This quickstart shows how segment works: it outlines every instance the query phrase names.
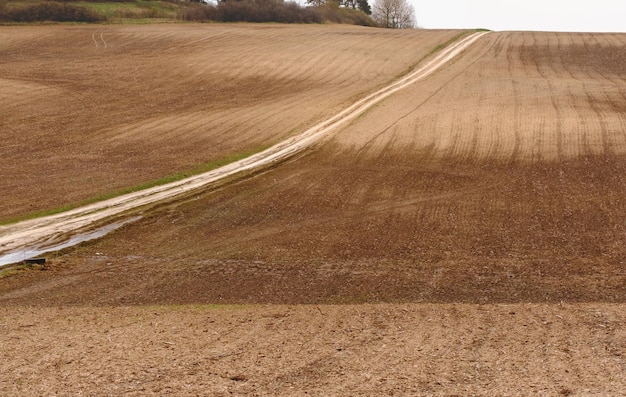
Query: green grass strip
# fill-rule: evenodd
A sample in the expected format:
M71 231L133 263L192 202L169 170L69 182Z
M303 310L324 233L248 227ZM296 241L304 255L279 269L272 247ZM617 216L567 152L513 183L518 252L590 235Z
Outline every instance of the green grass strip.
M181 180L196 175L204 173L250 156L260 152L268 148L268 146L254 151L241 154L228 156L218 160L200 165L190 172L183 172L167 176L157 180L145 183L118 191L97 196L78 203L48 210L31 213L0 221L0 225L6 225L23 221L56 214L123 195ZM462 31L447 41L436 45L430 52L408 69L412 70L425 59L430 56L471 33L489 31L488 29L476 29Z
M53 215L98 202L103 201L124 195L182 180L186 178L208 172L234 162L241 160L250 156L261 152L270 146L266 146L249 152L227 156L223 158L196 166L193 170L186 172L181 172L166 176L162 178L120 190L96 196L77 203L65 205L66 206L26 214L0 221L0 225L6 225L32 219Z

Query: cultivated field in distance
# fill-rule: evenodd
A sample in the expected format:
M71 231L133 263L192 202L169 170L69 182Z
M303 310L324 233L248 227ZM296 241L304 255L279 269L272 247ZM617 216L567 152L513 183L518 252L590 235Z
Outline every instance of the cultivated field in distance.
M4 192L0 207L0 221L31 213L73 204L180 173L189 173L223 160L257 151L328 117L360 97L406 72L437 46L456 36L460 31L417 31L401 33L350 26L175 24L144 26L52 26L6 27L0 30L0 190Z
M40 383L52 390L106 390L109 394L178 392L226 394L415 395L616 395L626 388L626 107L626 34L491 32L430 77L392 95L297 158L233 184L165 206L99 240L50 256L48 271L29 270L0 280L0 315L18 317L16 324L0 324L0 330L22 344L6 346L0 371L23 381L4 383L4 391L37 391ZM156 78L133 82L133 62L110 61L109 81L118 62L126 68L116 93L129 83L128 99L84 105L95 120L93 130L74 125L68 152L53 153L38 145L36 153L51 164L68 164L63 184L74 188L74 200L180 170L210 159L248 151L292 134L405 71L457 32L385 31L346 27L234 26L125 27L103 35L109 46L135 42L172 56L168 61L142 54L143 71L151 70ZM239 82L212 88L223 101L208 101L192 89L215 69ZM24 181L12 179L16 192L1 213L6 217L27 211L21 200L37 206L39 199L17 189ZM2 169L27 170L35 187L49 179L47 162L14 165L2 158ZM209 31L239 49L218 46L230 55L228 66L210 55L210 40L200 38ZM47 109L36 95L54 95L42 84L2 78L1 84L31 86L33 109ZM80 148L119 154L86 171L89 161L79 162ZM84 32L83 47L104 52L95 30L72 28L44 28ZM16 139L32 139L24 121L5 122L1 127ZM176 48L178 35L197 37L204 44L189 43L200 55ZM109 120L98 106L115 108L120 121ZM0 68L13 67L20 56L16 46L13 62L0 61ZM182 71L149 66L188 64ZM171 89L178 95L166 104L160 102ZM121 171L132 165L138 172L132 178ZM23 362L25 353L32 354L38 366ZM237 58L249 66L230 71ZM40 206L63 203L59 195ZM119 50L117 57L124 60L134 52ZM246 35L239 45L233 36ZM274 53L268 62L260 54Z

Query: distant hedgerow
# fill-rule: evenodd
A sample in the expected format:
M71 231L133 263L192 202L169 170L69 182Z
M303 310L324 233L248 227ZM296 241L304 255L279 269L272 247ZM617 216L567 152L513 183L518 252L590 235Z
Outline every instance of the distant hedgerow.
M141 0L83 0L81 4L73 0L36 0L20 3L14 1L0 0L0 23L28 23L49 21L60 22L99 22L118 19L170 19L201 22L209 21L222 22L265 22L288 23L321 23L325 22L375 26L373 19L360 9L342 6L336 1L323 2L315 6L303 6L294 1L276 0L217 0L215 4L208 3L203 0L167 0L157 1ZM99 7L93 7L95 3L104 2L128 3L121 7L112 7L110 12L105 12Z
M38 22L45 21L68 22L98 22L104 20L102 16L93 11L81 6L55 1L48 1L39 3L22 5L14 8L4 7L0 8L0 20L12 22Z
M313 10L299 6L296 2L286 2L271 0L245 0L243 1L228 1L220 3L217 8L217 15L220 21L225 22L268 22L291 23L319 23L323 21Z
M344 23L371 26L375 25L374 21L362 11L330 5L325 5L314 7L304 7L295 2L279 0L225 0L214 5L208 4L200 4L186 9L181 13L180 18L189 21L249 22L307 23L321 23L326 21L336 23Z

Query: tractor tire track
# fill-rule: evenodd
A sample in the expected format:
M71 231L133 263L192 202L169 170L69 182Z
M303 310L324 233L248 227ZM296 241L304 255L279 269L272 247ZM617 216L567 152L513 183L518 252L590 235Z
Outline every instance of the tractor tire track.
M470 35L445 48L422 66L391 84L359 100L339 113L307 130L301 134L288 139L264 151L214 170L182 180L132 193L53 215L0 227L0 254L11 254L27 250L49 248L53 252L55 246L67 240L70 235L80 233L113 220L118 220L123 214L142 207L168 201L234 176L273 166L307 149L341 126L345 125L376 104L398 91L414 83L427 77L449 62L487 33L483 32Z

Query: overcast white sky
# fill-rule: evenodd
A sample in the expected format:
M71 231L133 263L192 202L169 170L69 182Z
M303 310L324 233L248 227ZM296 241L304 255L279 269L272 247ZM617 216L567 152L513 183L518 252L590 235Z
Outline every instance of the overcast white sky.
M432 29L443 28L487 28L493 30L524 30L586 32L626 32L626 0L409 0L414 6L419 27Z

